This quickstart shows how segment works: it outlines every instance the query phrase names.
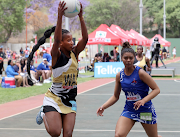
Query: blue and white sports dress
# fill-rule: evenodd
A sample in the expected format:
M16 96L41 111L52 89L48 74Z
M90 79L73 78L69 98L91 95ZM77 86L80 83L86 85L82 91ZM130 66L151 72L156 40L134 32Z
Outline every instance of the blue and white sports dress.
M144 97L148 95L149 90L149 86L145 83L139 78L139 69L141 69L140 67L136 66L134 71L133 72L130 76L125 75L124 70L123 68L120 72L120 81L122 90L125 92L126 98L125 106L123 112L121 113L121 117L122 116L129 118L138 122L149 124L155 124L157 120L157 115L156 117L155 109L151 101L149 101L142 106L137 110L134 109L134 103L139 100L143 99ZM145 113L146 117L146 118L143 117ZM150 116L147 116L148 115Z

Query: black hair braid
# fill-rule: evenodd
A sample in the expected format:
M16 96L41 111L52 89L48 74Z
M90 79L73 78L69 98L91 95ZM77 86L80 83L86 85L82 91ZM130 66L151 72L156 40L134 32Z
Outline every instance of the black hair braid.
M135 52L134 51L131 47L129 43L130 42L124 42L122 46L121 54L121 58L122 57L124 53L129 52L133 54L135 58Z
M32 50L30 54L29 55L27 62L27 69L28 75L31 81L32 81L30 71L30 62L32 61L34 53L38 50L38 48L46 42L46 39L50 37L51 35L55 30L56 26L53 26L53 27L45 31L44 36L39 39L36 45L34 45Z
M63 38L63 34L71 33L67 30L66 29L62 29L62 41L64 37Z

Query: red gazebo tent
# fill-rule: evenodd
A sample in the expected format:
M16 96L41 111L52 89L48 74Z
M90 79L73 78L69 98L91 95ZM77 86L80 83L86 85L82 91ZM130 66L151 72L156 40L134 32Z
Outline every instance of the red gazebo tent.
M112 24L110 27L111 30L115 33L121 38L122 38L123 42L127 41L132 45L136 45L137 43L137 39L134 38L127 35L119 26Z
M164 47L170 47L171 43L172 42L169 42L163 38L160 34L156 34L153 38L150 39L150 44L152 44L154 40L155 37L158 37L159 39L159 43Z
M150 40L144 36L132 29L129 31L130 35L131 35L138 39L139 42L138 45L149 46L150 46Z
M101 24L97 29L90 34L89 33L89 37L87 45L99 44L106 45L119 45L123 42L121 42L122 40L119 36L112 31L106 24Z

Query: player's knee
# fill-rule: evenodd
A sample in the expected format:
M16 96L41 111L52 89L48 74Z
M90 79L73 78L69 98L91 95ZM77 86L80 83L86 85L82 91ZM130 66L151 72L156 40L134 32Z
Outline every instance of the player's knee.
M126 135L122 133L118 132L115 132L115 137L126 137Z
M65 133L64 133L66 137L72 137L72 131L65 131Z
M49 130L48 133L53 137L59 137L61 133L61 130L53 129L55 130Z

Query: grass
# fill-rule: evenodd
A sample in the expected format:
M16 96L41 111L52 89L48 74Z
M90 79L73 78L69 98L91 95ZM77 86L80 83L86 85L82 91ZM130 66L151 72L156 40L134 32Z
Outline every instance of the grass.
M1 88L0 86L0 104L1 104L13 101L22 99L27 98L29 97L38 95L46 93L48 89L51 85L51 83L47 83L49 84L43 84L43 86L36 86L28 87L12 88ZM89 81L95 79L94 77L90 77L86 78L78 78L77 80L78 84L84 82ZM95 73L89 72L85 72L87 73L83 73L83 75L92 75Z

